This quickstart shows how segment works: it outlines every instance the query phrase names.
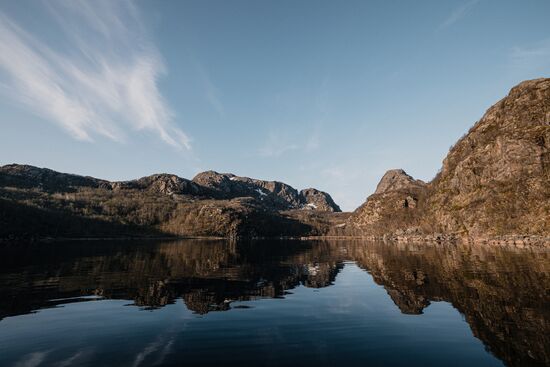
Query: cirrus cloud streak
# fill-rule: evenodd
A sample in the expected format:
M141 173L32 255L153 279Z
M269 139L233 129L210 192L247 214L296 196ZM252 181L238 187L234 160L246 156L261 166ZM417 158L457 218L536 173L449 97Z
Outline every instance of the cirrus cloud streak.
M129 131L148 131L156 134L166 143L179 149L191 149L190 139L174 122L174 116L158 87L158 80L166 71L161 55L150 39L140 19L138 10L131 1L95 1L93 7L89 2L75 0L68 2L57 1L45 3L43 9L44 21L56 36L47 37L22 27L12 18L0 11L0 80L2 93L37 115L56 124L78 140L92 141L99 135L119 142L127 140Z

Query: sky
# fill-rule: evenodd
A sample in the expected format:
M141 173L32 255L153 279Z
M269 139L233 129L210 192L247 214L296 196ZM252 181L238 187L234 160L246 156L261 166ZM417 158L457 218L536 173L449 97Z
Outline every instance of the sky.
M163 172L191 178L200 171L211 170L288 183L298 189L314 187L329 193L344 210L353 210L370 195L387 169L402 168L413 177L428 181L434 177L450 147L497 101L505 96L513 85L527 79L550 77L550 0L351 1L283 0L80 1L0 0L0 164L20 163L112 180L126 180Z

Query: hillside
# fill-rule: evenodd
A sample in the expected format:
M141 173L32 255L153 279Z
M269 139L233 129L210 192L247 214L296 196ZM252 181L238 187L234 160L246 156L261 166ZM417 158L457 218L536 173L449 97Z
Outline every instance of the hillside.
M168 235L187 236L253 237L296 236L315 233L313 227L291 218L289 214L297 211L310 215L341 211L330 196L322 191L310 189L300 192L288 185L280 182L258 180L210 171L201 173L191 180L168 174L157 174L130 181L114 182L94 178L62 173L47 169L24 165L13 164L0 167L0 238L164 236Z
M364 234L385 235L422 235L438 233L448 236L477 238L513 235L525 235L550 236L550 79L537 79L523 82L513 88L508 95L489 109L481 119L450 150L438 175L428 184L413 179L401 170L388 171L381 181L375 193L353 213L349 221L349 226L361 230Z

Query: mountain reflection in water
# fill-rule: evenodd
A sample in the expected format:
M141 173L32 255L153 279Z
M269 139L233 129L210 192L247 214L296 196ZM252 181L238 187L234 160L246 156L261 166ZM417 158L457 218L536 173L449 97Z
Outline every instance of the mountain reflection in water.
M94 302L105 299L130 300L133 305L153 310L177 303L181 299L187 309L198 315L254 307L254 302L242 302L266 298L286 298L296 287L321 288L331 286L345 267L354 263L371 275L375 283L382 286L403 315L420 315L432 302L447 301L463 315L472 332L492 354L509 366L550 366L550 252L543 250L492 248L482 246L380 243L360 241L256 241L238 242L203 240L187 240L170 242L109 242L101 241L3 246L0 250L0 339L3 340L2 329L7 320L44 309L82 302ZM9 350L5 346L0 348L0 354Z

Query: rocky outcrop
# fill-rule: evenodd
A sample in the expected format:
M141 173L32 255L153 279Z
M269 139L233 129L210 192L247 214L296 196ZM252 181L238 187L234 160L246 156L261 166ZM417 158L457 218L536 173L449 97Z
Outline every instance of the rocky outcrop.
M340 207L334 202L332 198L328 193L313 188L309 188L300 191L299 195L303 208L310 210L315 210L327 212L341 212Z
M434 179L429 200L429 215L437 222L439 231L463 233L474 236L516 234L531 234L550 235L550 79L537 79L524 82L513 88L508 95L488 110L480 121L475 124L466 135L453 146L444 161L440 174Z
M419 231L419 223L417 219L422 211L427 191L427 186L423 181L414 179L403 170L399 169L386 172L377 187L375 193L367 198L366 202L353 213L349 220L351 226L357 226L364 229L368 234L381 236L396 231L406 228L414 232Z
M382 194L387 192L394 191L408 190L413 187L425 187L426 184L423 181L414 179L403 170L401 169L393 169L387 171L382 178L376 188L375 194Z
M537 79L524 82L513 88L507 96L489 109L481 119L450 150L438 175L428 184L414 179L401 170L389 170L381 180L374 194L351 215L350 225L360 229L367 235L412 236L442 233L441 237L486 238L510 235L530 235L550 237L550 79Z
M207 171L198 174L193 178L193 182L212 190L213 194L221 198L253 197L264 203L275 207L278 209L288 209L300 207L300 198L297 190L290 186L284 183L276 181L266 181L237 176L225 173L220 173L213 171Z
M191 181L174 175L166 174L157 174L130 181L113 182L109 184L113 190L132 189L138 189L168 195L207 195L207 191L202 187Z
M252 197L266 204L274 207L280 210L297 209L302 209L329 212L340 212L341 210L328 193L312 188L305 189L299 192L291 186L282 182L261 180L238 176L226 173L220 173L213 171L207 171L200 173L194 177L192 182L197 184L212 191L212 195L222 198L229 199L241 197Z

